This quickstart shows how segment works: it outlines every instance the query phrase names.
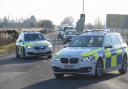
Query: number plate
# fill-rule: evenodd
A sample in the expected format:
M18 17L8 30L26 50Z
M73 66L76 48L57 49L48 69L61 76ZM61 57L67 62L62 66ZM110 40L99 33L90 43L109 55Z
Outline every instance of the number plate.
M35 53L44 53L44 50L36 50Z
M43 47L40 47L40 49L45 49L45 46L41 46Z
M70 64L67 64L63 66L65 67L63 68L68 69L74 69L74 65L72 64L68 65Z

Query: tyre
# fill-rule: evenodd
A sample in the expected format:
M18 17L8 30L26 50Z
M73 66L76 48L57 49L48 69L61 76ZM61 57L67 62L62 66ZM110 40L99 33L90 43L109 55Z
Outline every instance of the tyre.
M95 77L98 78L98 79L103 77L103 64L102 60L98 60L96 66L95 73Z
M16 49L16 58L20 58L19 54L18 53L19 51L17 46Z
M25 59L26 59L26 51L24 47L22 49L22 57L20 58Z
M52 55L48 55L47 58L50 59L52 58Z
M64 76L64 74L54 74L57 79L62 79Z
M122 67L119 71L120 74L125 74L127 71L127 56L124 56L123 59L122 63Z

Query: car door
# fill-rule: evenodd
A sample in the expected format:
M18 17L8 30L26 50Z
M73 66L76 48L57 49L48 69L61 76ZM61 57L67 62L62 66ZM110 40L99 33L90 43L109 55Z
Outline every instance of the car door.
M112 66L110 67L116 67L119 63L118 59L120 59L118 58L122 59L122 54L121 56L122 51L120 42L117 35L119 34L113 34L115 35L111 35L113 46L114 50L113 48L112 55L111 64Z
M110 35L106 35L105 38L105 50L104 48L105 53L104 64L105 62L104 66L107 70L108 69L112 67L111 60L112 62L112 55L114 55L114 50L111 37Z
M119 48L117 50L117 65L120 65L122 63L123 57L122 56L123 52L127 51L125 50L127 46L122 38L120 34L119 35L118 33L117 38L119 42Z

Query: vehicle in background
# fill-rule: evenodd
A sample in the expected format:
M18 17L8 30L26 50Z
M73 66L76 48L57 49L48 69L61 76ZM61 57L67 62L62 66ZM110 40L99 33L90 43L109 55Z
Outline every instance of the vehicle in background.
M70 42L75 38L77 34L76 30L72 30L68 29L70 30L66 30L64 35L63 36L63 42L64 44L68 42Z
M24 32L20 33L20 34L16 42L16 57L19 58L24 58L34 56L48 56L46 57L50 58L52 57L52 53L53 49L52 48L52 44L48 41L47 40L43 34L39 32Z
M74 27L72 26L61 26L59 30L57 31L59 31L58 34L58 38L64 39L63 38L64 33L65 35L65 31L71 29L69 30L74 30Z

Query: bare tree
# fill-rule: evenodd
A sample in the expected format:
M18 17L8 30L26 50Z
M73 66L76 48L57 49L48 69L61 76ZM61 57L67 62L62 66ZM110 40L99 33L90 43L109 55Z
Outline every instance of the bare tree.
M36 19L34 15L33 14L30 18L30 27L36 27Z
M100 18L98 16L95 21L95 27L96 29L100 29L104 28L104 26Z
M90 23L88 23L88 25L87 23L85 27L88 29L95 29L95 26Z
M72 26L74 21L74 20L71 16L69 17L64 18L64 19L61 23L61 25L67 25Z
M36 27L37 24L35 16L32 15L31 17L27 19L23 19L22 17L22 19L18 19L14 20L14 19L9 20L9 18L5 17L4 18L0 18L0 28L7 28L5 27L14 28L21 28L25 27L29 28Z
M54 25L52 21L48 20L42 20L38 23L38 27L42 27L46 29L54 29Z

